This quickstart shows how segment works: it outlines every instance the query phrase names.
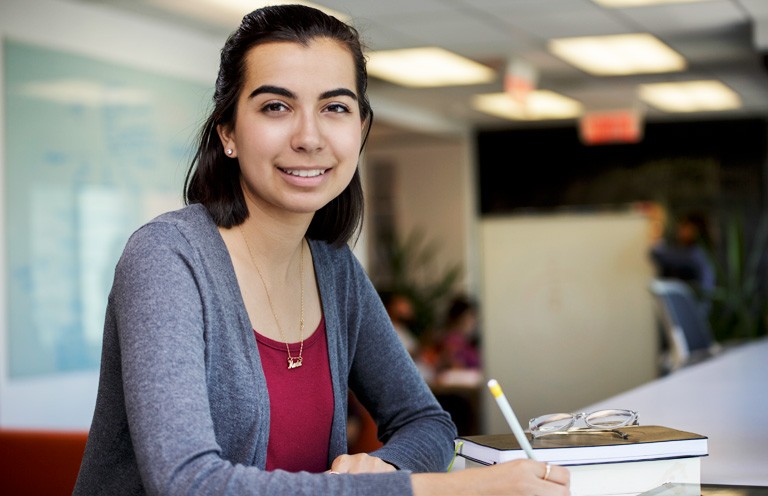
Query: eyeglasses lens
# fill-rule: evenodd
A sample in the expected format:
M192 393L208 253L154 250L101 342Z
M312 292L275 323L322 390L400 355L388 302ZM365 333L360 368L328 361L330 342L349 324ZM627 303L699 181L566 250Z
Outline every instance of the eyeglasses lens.
M542 433L553 432L564 430L571 426L574 420L573 416L570 414L561 413L557 414L546 415L533 419L530 424L531 431L538 431Z
M599 428L609 428L625 426L633 421L634 416L633 412L626 410L600 410L590 414L584 419L589 426Z

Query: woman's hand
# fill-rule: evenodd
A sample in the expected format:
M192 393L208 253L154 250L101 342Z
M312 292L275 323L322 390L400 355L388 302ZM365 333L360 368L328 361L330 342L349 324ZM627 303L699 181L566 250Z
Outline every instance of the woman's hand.
M529 460L516 460L486 467L474 468L447 473L415 474L411 477L415 496L446 495L483 495L528 496L532 495L543 496L569 496L570 473L566 468L555 465L549 465L549 471L546 463Z
M397 470L394 466L386 462L381 459L364 453L349 455L345 454L339 456L333 461L329 473L348 473L352 474L359 473L374 473L391 472Z

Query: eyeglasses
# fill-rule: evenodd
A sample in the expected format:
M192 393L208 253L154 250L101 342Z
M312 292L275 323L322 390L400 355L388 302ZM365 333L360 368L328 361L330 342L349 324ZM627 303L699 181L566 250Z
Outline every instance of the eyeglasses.
M543 415L529 420L529 429L534 438L555 434L566 434L576 432L582 433L611 431L626 438L626 434L614 429L631 425L638 425L638 413L632 410L620 409L607 409L586 413L560 413Z

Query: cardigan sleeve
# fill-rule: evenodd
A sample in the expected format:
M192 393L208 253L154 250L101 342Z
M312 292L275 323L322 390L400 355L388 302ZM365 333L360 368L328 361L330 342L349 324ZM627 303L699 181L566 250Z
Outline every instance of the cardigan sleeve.
M347 287L356 292L356 296L347 300L357 302L349 308L351 325L356 326L351 355L350 387L376 421L380 438L385 445L372 454L389 462L401 469L417 472L438 472L447 470L452 455L456 429L448 413L439 405L395 331L378 294L363 269L355 259L353 266L354 282Z

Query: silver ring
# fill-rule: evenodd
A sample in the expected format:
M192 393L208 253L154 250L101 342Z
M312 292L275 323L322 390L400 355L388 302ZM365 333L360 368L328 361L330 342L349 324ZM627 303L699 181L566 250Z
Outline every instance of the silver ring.
M551 465L548 463L546 463L545 466L545 473L543 479L545 481L547 481L549 477L551 470Z

